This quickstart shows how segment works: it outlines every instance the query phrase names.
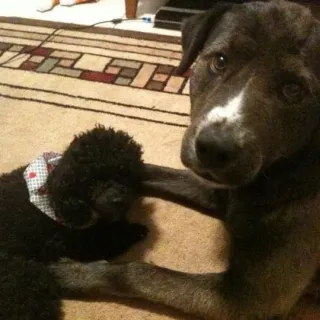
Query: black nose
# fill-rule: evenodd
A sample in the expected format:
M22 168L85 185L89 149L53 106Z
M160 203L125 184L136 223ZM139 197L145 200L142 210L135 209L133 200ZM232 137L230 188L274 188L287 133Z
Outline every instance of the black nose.
M195 144L196 154L198 159L204 167L213 168L219 168L223 169L231 165L236 158L240 148L239 147L233 138L232 135L210 127L206 127L201 130L196 138Z

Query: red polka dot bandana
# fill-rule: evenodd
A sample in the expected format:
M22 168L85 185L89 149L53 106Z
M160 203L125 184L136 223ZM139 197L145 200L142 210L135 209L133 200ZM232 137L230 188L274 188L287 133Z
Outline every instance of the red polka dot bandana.
M61 158L60 154L52 152L46 152L39 156L31 162L24 172L24 178L26 182L30 197L30 202L32 203L44 213L52 219L58 222L57 218L49 202L49 198L47 194L46 186L46 182L49 174L56 166Z

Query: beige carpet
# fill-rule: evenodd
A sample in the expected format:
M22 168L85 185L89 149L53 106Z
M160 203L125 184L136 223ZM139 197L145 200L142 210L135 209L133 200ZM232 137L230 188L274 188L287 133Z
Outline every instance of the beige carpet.
M189 104L188 91L188 73L180 78L172 75L181 55L179 39L104 29L60 31L40 48L34 48L59 26L51 23L1 18L0 23L0 65L0 150L0 170L4 172L26 163L43 151L61 151L76 133L94 126L96 122L128 131L144 148L144 158L147 162L174 167L180 167L179 155L180 141L188 121ZM178 270L193 272L221 271L226 265L225 235L219 222L177 205L154 199L145 199L134 208L131 219L146 223L151 231L147 241L134 248L121 260L140 259ZM142 302L123 300L115 300L95 303L68 301L64 302L65 320L89 320L148 319L152 320L169 319L193 319L168 309ZM310 307L294 319L319 319L320 315Z

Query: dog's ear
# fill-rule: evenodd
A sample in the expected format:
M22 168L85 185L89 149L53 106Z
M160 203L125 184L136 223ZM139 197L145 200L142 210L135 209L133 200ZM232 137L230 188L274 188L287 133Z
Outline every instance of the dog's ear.
M223 3L218 3L211 9L203 13L195 15L185 20L182 26L182 43L183 55L180 63L176 70L176 74L180 75L187 71L188 69L196 59L198 55L202 49L211 31L225 13L233 7L234 3L225 2L221 2Z

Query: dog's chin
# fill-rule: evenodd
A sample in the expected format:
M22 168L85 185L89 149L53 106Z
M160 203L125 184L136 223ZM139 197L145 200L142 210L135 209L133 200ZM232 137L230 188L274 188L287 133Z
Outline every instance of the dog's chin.
M207 172L199 169L198 165L194 164L196 163L191 155L192 154L184 151L187 149L182 149L181 156L181 160L184 166L190 170L201 182L208 184L214 188L221 189L228 189L232 187L228 185L219 181Z
M184 165L194 173L194 175L204 183L209 184L214 188L219 189L235 189L250 184L255 178L259 171L260 166L255 168L254 170L248 170L248 172L236 170L232 170L226 173L222 174L213 170L207 168L203 168L197 161L191 161L191 159L182 158Z
M210 184L213 188L220 189L234 189L242 187L251 183L254 179L255 175L237 176L236 174L232 175L231 174L232 179L230 178L224 177L218 178L215 174L208 171L202 171L198 169L191 168L189 167L190 170L200 179L204 182Z

